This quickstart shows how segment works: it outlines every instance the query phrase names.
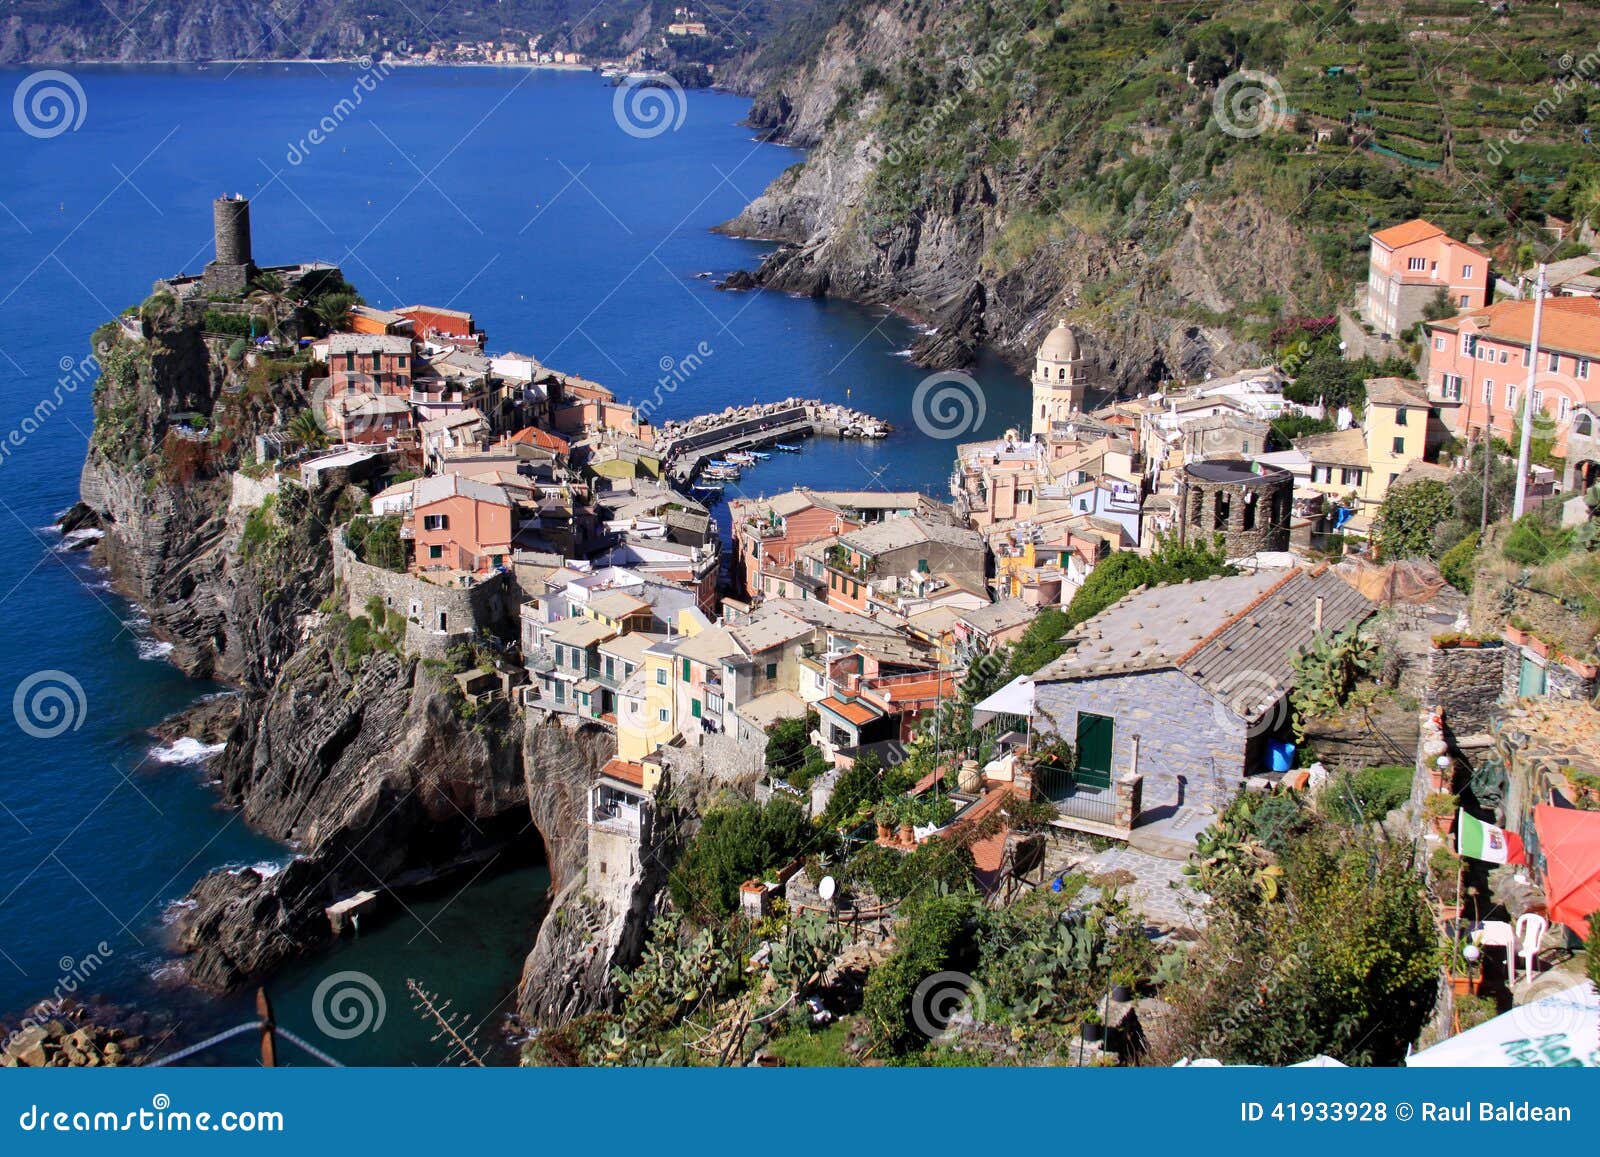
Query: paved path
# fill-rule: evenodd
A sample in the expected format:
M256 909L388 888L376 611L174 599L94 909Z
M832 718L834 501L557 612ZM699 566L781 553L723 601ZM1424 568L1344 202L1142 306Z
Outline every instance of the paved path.
M1097 853L1086 853L1081 850L1062 849L1068 854L1051 857L1047 864L1050 874L1069 872L1090 877L1123 871L1133 876L1134 881L1121 887L1121 894L1128 899L1150 925L1158 929L1202 928L1205 922L1202 904L1205 897L1194 889L1191 877L1182 874L1183 862L1148 854L1126 846L1119 846ZM1096 895L1096 889L1085 889L1088 899Z

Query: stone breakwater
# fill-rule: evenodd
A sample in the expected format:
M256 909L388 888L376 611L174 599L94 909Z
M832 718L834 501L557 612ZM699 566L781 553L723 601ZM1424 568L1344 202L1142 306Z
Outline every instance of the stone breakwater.
M784 419L800 410L823 432L852 436L874 438L886 436L892 429L888 423L870 414L834 403L792 397L778 401L726 408L718 413L702 415L683 421L668 421L661 425L660 440L670 455L673 445L693 437L755 420Z

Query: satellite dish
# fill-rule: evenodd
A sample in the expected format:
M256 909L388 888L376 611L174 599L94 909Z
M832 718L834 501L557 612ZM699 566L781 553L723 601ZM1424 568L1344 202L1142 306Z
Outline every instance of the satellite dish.
M819 884L818 892L821 899L825 902L831 902L835 897L837 890L837 885L833 876L829 875L823 877Z

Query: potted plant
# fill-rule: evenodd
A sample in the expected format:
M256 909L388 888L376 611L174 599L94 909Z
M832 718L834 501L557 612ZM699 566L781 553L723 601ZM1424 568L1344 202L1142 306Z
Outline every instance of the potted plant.
M911 844L915 842L914 828L917 815L917 801L910 797L906 797L899 801L898 813L899 825L899 838L902 843Z
M1456 937L1449 942L1448 957L1449 982L1453 993L1457 995L1471 994L1474 988L1473 967L1478 950L1462 938Z
M1442 836L1448 834L1459 805L1459 799L1454 793L1440 791L1430 794L1424 801L1423 809L1425 818L1429 821L1435 832Z
M876 832L877 838L881 840L892 838L895 821L894 809L891 801L883 801L878 806L875 812Z
M1449 921L1459 918L1462 911L1460 892L1461 860L1448 846L1440 846L1434 850L1430 858L1430 869L1435 890L1440 897L1440 914L1442 919Z
M1136 987L1136 979L1131 971L1121 970L1113 975L1111 998L1114 1001L1126 1003L1133 999Z
M1080 1023L1080 1038L1087 1043L1096 1043L1104 1040L1105 1030L1099 1012L1090 1009L1084 1016Z

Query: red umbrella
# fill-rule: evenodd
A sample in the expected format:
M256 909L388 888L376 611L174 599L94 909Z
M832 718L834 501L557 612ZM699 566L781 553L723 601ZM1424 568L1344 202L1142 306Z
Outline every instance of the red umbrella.
M1600 813L1540 804L1535 809L1534 818L1545 863L1545 888L1550 919L1566 924L1584 938L1588 936L1588 916L1600 911Z

